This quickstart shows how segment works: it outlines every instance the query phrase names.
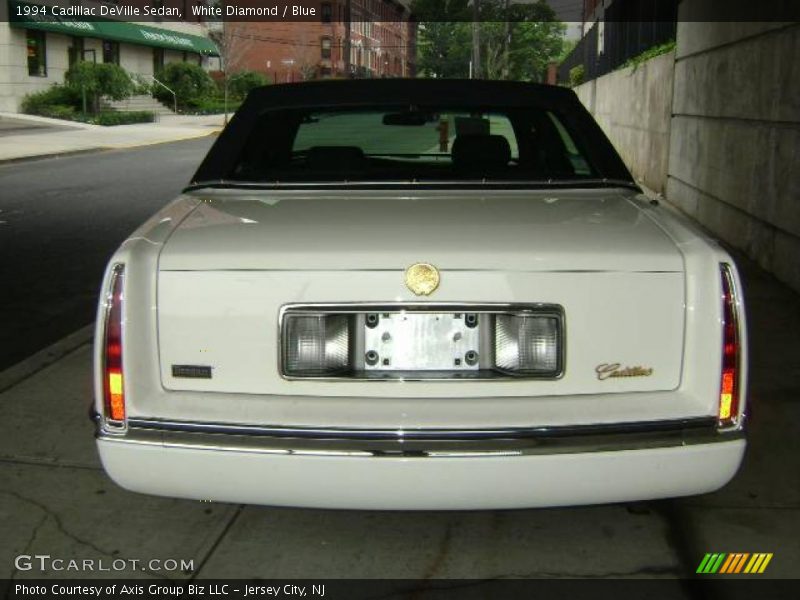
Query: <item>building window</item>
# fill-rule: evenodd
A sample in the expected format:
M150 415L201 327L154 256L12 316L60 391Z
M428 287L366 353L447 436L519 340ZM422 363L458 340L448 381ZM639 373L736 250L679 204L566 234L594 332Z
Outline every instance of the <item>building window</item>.
M164 67L164 50L161 48L153 48L153 73L156 77Z
M330 2L323 2L321 5L321 13L320 11L321 18L322 23L330 23L332 19L332 6Z
M68 63L70 69L79 61L83 60L84 48L84 38L78 37L72 37L71 41L71 45L68 49Z
M120 48L118 42L103 40L102 44L103 62L107 63L120 64Z
M321 40L321 58L326 59L331 59L331 45L332 47L331 38L326 37L322 37Z
M47 77L46 51L46 36L45 32L33 30L26 30L27 42L27 54L28 72L29 76Z

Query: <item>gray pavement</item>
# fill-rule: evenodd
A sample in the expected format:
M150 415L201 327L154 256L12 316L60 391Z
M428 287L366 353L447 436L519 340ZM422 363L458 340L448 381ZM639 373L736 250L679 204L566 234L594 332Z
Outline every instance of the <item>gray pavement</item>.
M43 554L67 558L183 559L193 561L194 572L147 572L131 568L122 573L97 573L101 576L155 576L171 578L290 578L313 577L384 578L647 577L674 578L693 572L705 552L774 552L774 557L763 578L800 578L800 453L798 449L800 365L796 343L800 336L800 298L750 263L742 260L751 331L751 400L750 445L742 470L731 484L716 493L669 501L556 509L468 512L378 512L313 510L232 505L150 497L124 491L111 482L100 469L86 412L91 392L91 353L88 342L0 393L0 578L77 577L82 573L14 570L14 557L20 554ZM689 597L686 585L675 582L674 597Z
M7 117L0 117L0 138L6 136L24 134L47 134L60 131L67 131L72 128L63 125L17 118Z

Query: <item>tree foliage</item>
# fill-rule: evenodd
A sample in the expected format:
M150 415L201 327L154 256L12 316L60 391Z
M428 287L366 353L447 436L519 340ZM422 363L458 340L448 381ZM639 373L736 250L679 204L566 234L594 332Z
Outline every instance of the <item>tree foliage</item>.
M648 49L640 54L625 61L620 68L635 67L635 68L653 58L672 51L676 49L676 43L673 39L665 43L654 46Z
M254 35L249 22L239 22L224 20L216 27L209 29L208 36L217 47L219 54L221 76L221 85L223 92L223 101L225 120L227 124L229 86L229 76L231 69L240 64L247 55L254 42ZM223 0L209 0L213 4L221 8L225 14L227 1Z
M54 107L58 107L56 111L67 112L63 109L79 110L81 106L81 92L71 87L55 84L44 90L32 93L25 96L22 102L22 112L26 114L31 114L45 116L51 116Z
M91 101L92 112L99 112L99 100L101 96L107 97L114 100L121 100L127 98L134 92L135 84L128 73L121 67L113 63L97 63L82 61L77 61L65 75L66 86L76 94L85 94Z
M88 93L108 97L114 100L121 100L131 95L134 88L134 83L126 71L118 65L111 63L97 63L81 61L75 63L65 76L67 86L79 90L84 90Z
M569 70L569 83L571 87L575 87L583 83L585 79L585 68L583 64L578 65Z
M557 59L562 51L565 25L556 19L554 11L542 0L532 3L520 4L498 0L480 0L479 20L481 66L480 75L484 78L541 81L548 63ZM412 10L420 23L419 38L419 67L424 74L435 77L468 77L472 52L473 7L470 0L414 0Z
M244 70L231 75L228 82L230 94L238 99L243 99L253 89L267 85L267 78L261 73L254 71Z
M175 93L179 104L183 106L189 105L198 100L212 95L215 90L215 85L209 74L199 65L181 62L173 62L166 65L155 77ZM154 92L157 97L164 101L172 102L172 95L160 86L155 86Z

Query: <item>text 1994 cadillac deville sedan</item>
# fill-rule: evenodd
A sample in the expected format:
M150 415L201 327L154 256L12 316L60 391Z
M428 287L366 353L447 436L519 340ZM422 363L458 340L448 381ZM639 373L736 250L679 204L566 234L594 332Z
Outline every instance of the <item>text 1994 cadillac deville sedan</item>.
M697 494L717 489L733 477L744 453L746 335L739 277L730 256L685 221L643 196L607 139L570 89L506 82L383 80L278 85L253 91L214 145L186 191L125 240L108 265L98 315L95 364L97 446L110 478L129 490L169 496L272 505L382 509L476 509L588 504Z

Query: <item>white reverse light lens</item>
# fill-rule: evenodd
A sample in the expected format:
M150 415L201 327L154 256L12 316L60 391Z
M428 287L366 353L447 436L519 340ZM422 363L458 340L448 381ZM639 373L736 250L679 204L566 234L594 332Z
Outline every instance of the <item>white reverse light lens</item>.
M519 315L497 315L495 323L495 366L502 371L555 376L559 374L559 323L557 318L553 316Z
M286 318L284 339L285 373L289 375L324 375L344 371L350 367L349 334L349 319L347 315L319 315L309 316L291 315Z

